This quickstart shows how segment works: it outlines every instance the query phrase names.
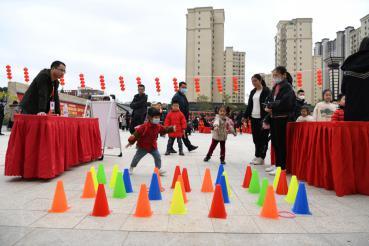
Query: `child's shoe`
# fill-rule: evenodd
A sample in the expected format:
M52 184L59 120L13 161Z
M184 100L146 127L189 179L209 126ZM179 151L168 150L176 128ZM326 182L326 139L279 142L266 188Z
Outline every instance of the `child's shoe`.
M205 162L208 162L210 160L210 156L206 156L204 159Z

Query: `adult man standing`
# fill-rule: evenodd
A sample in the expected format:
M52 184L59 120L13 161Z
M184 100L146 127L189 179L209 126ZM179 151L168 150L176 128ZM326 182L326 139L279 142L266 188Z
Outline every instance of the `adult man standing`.
M58 89L59 83L58 79L62 78L66 71L66 67L64 63L59 61L54 61L51 65L51 69L42 69L39 73L34 79L25 93L24 97L20 103L20 108L23 114L29 114L46 115L51 109L52 113L60 114L60 105L58 93Z
M187 122L188 124L189 118L189 104L185 94L186 94L187 90L187 84L184 82L180 82L179 85L179 89L177 93L173 96L172 101L178 101L179 103L180 110L184 115ZM182 138L183 142L189 151L195 150L199 147L197 146L192 145L188 137L187 130ZM173 149L172 148L171 153L175 153L177 152Z
M146 118L147 108L148 104L147 103L148 97L145 93L145 86L141 84L139 85L138 86L138 94L135 95L133 100L130 106L133 110L132 114L130 127L129 129L131 134L133 134L136 126L143 124Z

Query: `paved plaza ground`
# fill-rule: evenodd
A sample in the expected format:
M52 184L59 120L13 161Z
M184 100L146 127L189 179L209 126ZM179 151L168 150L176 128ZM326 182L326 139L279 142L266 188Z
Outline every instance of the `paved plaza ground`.
M94 199L80 200L86 173L93 165L97 168L98 162L84 164L74 168L51 180L24 180L20 178L0 176L0 246L11 245L130 245L206 245L210 246L217 245L369 245L369 197L360 195L337 197L333 191L307 186L308 198L312 216L298 216L293 219L281 218L276 221L259 217L260 209L256 204L257 195L250 194L241 187L246 165L253 157L254 150L251 135L230 136L227 143L226 166L232 191L231 203L225 206L229 217L225 220L207 218L213 195L200 192L202 178L206 167L210 167L213 180L216 176L219 160L219 148L209 163L202 162L211 141L211 135L201 134L193 134L190 139L194 144L199 145L198 149L181 157L176 154L169 156L162 155L163 168L167 171L167 176L161 178L165 189L162 201L150 201L154 215L150 218L137 218L133 217L140 184L145 183L149 186L154 165L152 157L148 156L143 159L131 177L134 193L122 200L111 198L112 192L106 187L109 204L112 214L105 218L98 218L89 216L94 204ZM167 215L173 191L170 186L176 164L188 169L192 192L188 193L187 215ZM51 214L47 212L51 205L57 180L63 180L70 210L61 214ZM107 175L109 179L114 164L118 164L121 169L128 167L136 148L124 149L122 158L107 155L104 160ZM10 133L5 136L0 136L0 171L4 173L5 154ZM277 196L277 205L279 210L291 211L291 206L287 204L282 196ZM164 154L167 138L159 138L159 150ZM261 178L267 177L271 183L274 178L264 173L264 167L258 166ZM127 142L128 132L121 132L122 146ZM265 161L270 164L270 158Z

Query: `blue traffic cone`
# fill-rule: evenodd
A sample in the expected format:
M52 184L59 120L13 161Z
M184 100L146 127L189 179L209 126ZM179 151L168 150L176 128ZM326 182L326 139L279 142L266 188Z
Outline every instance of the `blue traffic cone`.
M308 203L306 190L304 182L300 182L299 185L297 194L295 202L293 208L292 207L292 212L296 214L307 215L311 215L311 212L310 212Z
M131 182L129 173L128 169L124 169L123 179L127 194L128 193L132 193L133 191Z
M228 192L226 183L225 176L222 175L220 179L220 183L222 190L222 192L224 203L230 203L229 196L228 197Z
M224 169L223 165L221 164L220 163L217 176L216 180L215 185L218 184L220 184L222 175L223 175Z
M162 199L161 193L159 185L158 177L156 173L153 173L149 190L149 200L162 200Z

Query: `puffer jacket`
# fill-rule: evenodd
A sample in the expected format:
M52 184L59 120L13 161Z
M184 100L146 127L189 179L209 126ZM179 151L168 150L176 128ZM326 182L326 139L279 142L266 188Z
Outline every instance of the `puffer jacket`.
M173 138L182 137L183 135L183 131L186 130L187 126L186 121L184 114L180 111L171 111L166 117L165 119L164 126L168 127L171 126L176 126L176 131L172 133L169 133L169 137L175 137Z
M234 124L232 120L230 118L226 117L223 119L218 115L216 115L215 118L213 125L212 137L214 140L221 141L226 141L227 137L228 134L231 133L235 135L236 135L235 129L234 128Z

